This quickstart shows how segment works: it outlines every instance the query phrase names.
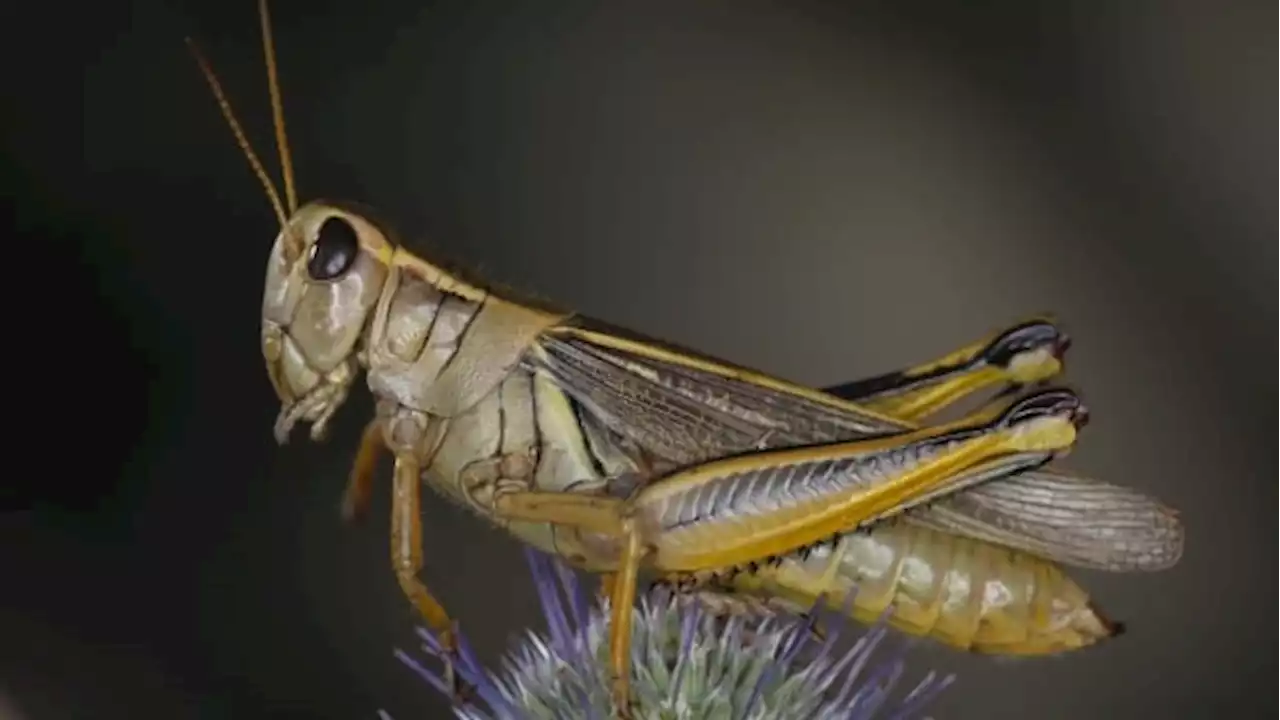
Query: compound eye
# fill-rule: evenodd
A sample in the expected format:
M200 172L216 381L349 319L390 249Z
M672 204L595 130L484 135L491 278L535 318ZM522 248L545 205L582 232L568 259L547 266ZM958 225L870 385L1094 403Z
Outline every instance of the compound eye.
M318 281L332 280L345 274L352 266L360 250L359 242L354 229L348 222L336 217L331 217L323 222L315 240L308 249L307 270L311 278Z

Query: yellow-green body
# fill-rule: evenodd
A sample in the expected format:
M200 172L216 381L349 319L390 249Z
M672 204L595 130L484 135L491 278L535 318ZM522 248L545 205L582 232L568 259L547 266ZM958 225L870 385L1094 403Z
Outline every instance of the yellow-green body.
M636 488L678 468L709 462L754 464L751 452L857 439L895 430L907 434L915 425L855 403L679 349L610 331L588 319L502 296L407 253L367 218L334 205L312 204L298 211L273 250L264 305L264 346L272 376L285 404L279 431L286 435L294 418L307 417L322 427L362 369L375 397L381 438L393 455L414 457L425 485L527 543L590 571L617 570L618 544L568 524L508 518L495 507L495 495L514 492L576 493L625 500ZM861 588L851 606L857 618L872 619L888 606L894 626L964 648L997 653L1042 653L1083 646L1110 635L1114 628L1055 563L1051 536L1025 534L1020 547L1001 545L991 525L964 533L954 504L944 497L903 517L904 506L886 509L883 523L833 524L835 540L788 550L787 537L773 538L755 519L729 513L696 525L657 529L648 568L660 578L677 578L683 586L806 608L823 593L838 608L855 583ZM1064 559L1111 569L1155 569L1175 560L1181 545L1176 523L1165 509L1129 490L1036 470L957 492L984 497L989 485L1017 483L1031 492L1058 482L1066 504L1072 484L1097 495L1092 507L1145 513L1149 528L1120 543L1096 543L1092 555ZM947 404L940 387L961 394L1016 379L1015 372L1036 380L1061 366L1037 347L1008 368L963 368L986 344L980 343L945 360L913 370L919 376L949 364L959 369L909 393L884 393L885 404L902 413L906 398L942 397L925 410ZM321 283L308 280L304 263L285 260L289 235L301 238L301 254L326 222L347 223L359 239L360 253L344 278ZM766 523L776 523L778 512L811 517L830 505L821 494L773 511ZM748 408L741 398L785 398L803 411ZM564 359L588 347L598 356L569 373ZM699 376L713 377L720 385L709 395L696 385ZM1099 519L1077 510L1072 519L1085 529ZM660 495L652 492L635 510L642 517ZM703 417L690 417L689 406L705 408ZM682 404L653 394L657 387ZM665 493L685 492L669 484Z

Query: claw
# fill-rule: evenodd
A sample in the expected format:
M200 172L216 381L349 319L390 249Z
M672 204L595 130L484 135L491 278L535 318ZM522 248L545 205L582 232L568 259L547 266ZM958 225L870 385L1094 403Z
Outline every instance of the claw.
M440 632L439 640L444 651L442 658L444 664L443 675L444 682L450 689L452 702L456 708L470 705L476 694L476 687L462 679L457 671L456 666L462 661L457 640L458 629L456 623L453 627Z
M621 720L632 720L633 714L631 705L630 694L625 683L621 682L620 679L615 679L613 693L614 697L615 717Z

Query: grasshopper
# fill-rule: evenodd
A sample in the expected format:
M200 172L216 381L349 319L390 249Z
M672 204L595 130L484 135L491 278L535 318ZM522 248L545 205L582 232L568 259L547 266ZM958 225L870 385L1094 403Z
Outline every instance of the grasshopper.
M1062 372L1068 338L1050 318L1032 318L923 365L819 390L630 332L479 281L408 251L387 226L356 205L325 200L299 205L289 158L266 0L259 9L285 197L281 196L250 146L207 61L191 46L205 78L281 225L268 257L262 313L261 347L270 381L282 404L274 435L283 444L301 421L318 441L362 372L377 402L355 455L343 501L346 516L359 517L372 491L379 456L392 457L391 565L404 595L452 649L457 631L448 612L422 581L421 510L423 485L514 536L601 578L610 606L610 659L619 714L629 713L628 659L633 604L643 575L726 612L804 610L820 600L866 621L886 613L894 627L963 649L1002 655L1043 655L1088 646L1120 632L1063 569L1064 565L1122 572L1162 570L1179 561L1184 533L1176 512L1144 494L1049 467L1073 447L1088 413L1074 390L1047 384ZM950 422L929 422L940 411L987 390L995 393L977 410Z

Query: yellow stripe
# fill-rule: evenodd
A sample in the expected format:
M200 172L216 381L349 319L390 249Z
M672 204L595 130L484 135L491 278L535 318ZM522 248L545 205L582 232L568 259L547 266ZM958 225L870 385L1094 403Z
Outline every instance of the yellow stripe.
M471 284L418 257L404 248L396 247L391 258L391 264L396 267L406 268L439 291L461 297L472 302L482 303L489 294L488 290Z

